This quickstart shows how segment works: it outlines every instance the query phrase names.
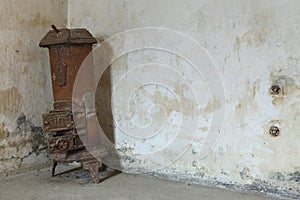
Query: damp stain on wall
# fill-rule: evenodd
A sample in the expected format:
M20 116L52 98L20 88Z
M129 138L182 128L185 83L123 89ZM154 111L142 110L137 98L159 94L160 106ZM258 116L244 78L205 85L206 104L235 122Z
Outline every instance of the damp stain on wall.
M2 122L0 125L0 141L7 138L8 136L8 132L6 128L5 129L5 124Z
M268 34L270 33L269 22L269 16L261 12L256 14L255 14L251 20L250 21L250 26L249 30L245 33L243 35L241 38L241 42L243 42L250 46L256 47L264 45L268 38Z
M70 1L70 7L69 18L71 26L85 26L93 29L94 35L110 35L135 27L164 27L183 32L200 43L211 56L224 79L226 94L226 117L220 139L215 148L205 159L198 158L201 146L200 138L182 157L162 171L150 174L165 178L236 189L259 191L286 196L299 197L299 183L287 180L298 180L297 176L299 159L298 153L299 145L297 134L300 119L299 108L299 78L292 74L299 74L299 34L297 34L299 13L293 2L284 2L277 0L270 5L263 2L238 2L229 0L228 2L190 1L183 6L179 4L162 4L157 1L151 1L150 6L143 1L133 4L128 1L122 15L129 20L118 20L122 25L112 23L109 16L120 17L108 11L116 7L115 3L111 1L104 6L97 1L91 1L85 4L84 10L77 2ZM121 131L115 128L119 146L124 150L124 166L138 173L146 173L153 163L145 165L134 156L141 152L136 148L135 143L121 137ZM206 105L198 109L191 106L191 99L184 99L185 115L198 114L202 116L212 114L217 110L220 104L212 99L205 98ZM167 93L163 91L152 95L142 92L143 96L148 100L164 106L168 113L179 111L176 98L167 98ZM134 63L131 59L127 59L111 70L113 82L128 71ZM269 88L276 82L282 86L283 95L270 95ZM186 88L175 82L170 82L171 88L175 88L176 92L183 97ZM271 125L277 125L282 133L277 137L273 137L268 133ZM203 133L210 129L205 117L198 129ZM166 64L178 69L184 68L183 64L172 62L166 62ZM79 13L83 16L94 14L94 20L86 20L80 17ZM274 173L279 172L282 176L278 179L272 179L270 172ZM104 20L103 26L97 26L97 20ZM144 112L133 106L137 115ZM202 92L198 87L194 91L201 96ZM136 38L128 39L127 43L135 42ZM160 51L155 53L165 57ZM141 56L141 61L145 61L145 56ZM133 151L125 147L133 147ZM157 142L152 145L162 145ZM293 174L289 179L287 174ZM142 145L148 145L147 141ZM168 155L175 153L170 151ZM164 76L169 78L168 73Z
M23 98L22 97L18 91L16 87L11 87L11 88L3 90L0 91L0 103L1 101L0 108L0 114L5 115L9 115L17 113L20 113L21 109L24 104Z
M11 1L5 1L1 2L0 11L0 24L1 28L0 33L0 48L2 53L0 55L0 157L1 161L0 168L0 173L12 172L16 172L32 166L49 162L45 148L44 136L41 128L42 118L41 113L44 113L50 106L52 96L51 91L49 71L48 66L49 58L46 51L41 50L38 46L39 41L50 28L51 24L56 24L59 28L67 26L67 12L68 6L66 0L60 1L44 0L46 1L33 2L29 0L25 0L21 2Z
M27 119L25 115L21 114L16 121L16 127L13 131L9 132L5 129L4 125L1 126L0 133L2 137L0 140L0 160L2 163L0 170L1 173L9 172L17 169L21 166L23 161L32 156L33 162L34 162L34 158L36 158L42 154L44 154L40 157L46 156L47 143L45 138L43 134L42 128L33 124L31 120Z

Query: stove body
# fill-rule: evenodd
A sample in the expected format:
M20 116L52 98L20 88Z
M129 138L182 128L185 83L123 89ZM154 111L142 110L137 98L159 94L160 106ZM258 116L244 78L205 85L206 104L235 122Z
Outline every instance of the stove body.
M84 103L76 103L72 102L72 93L75 80L78 71L83 61L92 50L92 45L98 42L96 40L86 29L58 29L54 26L52 26L53 30L49 31L40 42L40 47L45 47L49 49L52 87L54 101L53 105L54 109L43 115L43 130L51 135L50 139L48 141L48 151L53 154L53 161L52 176L55 176L55 169L58 162L70 163L75 161L80 162L83 168L90 171L90 173L95 182L99 182L99 168L104 167L100 161L92 156L83 144L82 140L88 140L89 138L86 125L86 112ZM94 74L92 70L88 70L90 74L86 74L87 80L85 83L85 88L94 88L94 80L90 77L94 77ZM81 120L80 127L74 125L75 118L77 122Z

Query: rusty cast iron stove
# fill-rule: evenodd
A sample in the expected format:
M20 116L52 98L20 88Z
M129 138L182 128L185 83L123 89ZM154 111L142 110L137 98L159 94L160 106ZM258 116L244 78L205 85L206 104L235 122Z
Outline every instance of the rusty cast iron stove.
M91 176L97 183L101 181L99 177L99 169L105 168L105 166L89 152L83 144L82 139L84 138L88 139L87 129L84 122L86 121L86 115L84 103L76 103L72 102L72 92L75 79L78 71L82 63L86 57L92 50L92 45L98 42L86 29L58 29L52 24L52 30L49 31L40 42L39 46L49 48L52 86L54 101L53 105L54 109L43 115L43 128L44 132L48 132L51 136L48 142L48 151L53 154L53 161L52 176L55 176L55 169L58 162L66 163L75 162L73 161L80 162L83 168L90 171ZM78 120L83 122L81 127L74 126L74 119ZM92 88L94 84L93 80L86 86ZM94 76L93 72L89 72L92 74L87 74L88 79Z

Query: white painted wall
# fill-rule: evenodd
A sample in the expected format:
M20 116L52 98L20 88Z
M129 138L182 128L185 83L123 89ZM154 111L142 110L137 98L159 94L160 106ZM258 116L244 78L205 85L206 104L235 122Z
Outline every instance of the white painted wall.
M187 152L170 166L154 173L159 176L193 182L236 188L259 190L270 193L288 194L299 197L300 145L299 133L300 123L300 81L300 48L300 27L299 23L300 5L298 1L240 1L230 0L220 1L140 0L96 1L70 0L68 7L68 27L86 27L95 37L106 38L120 32L135 28L152 27L162 27L182 32L197 41L209 53L222 77L226 94L226 117L219 141L211 153L203 160L199 154L208 130L207 124L201 122L198 126L199 135ZM180 125L180 121L176 114L182 117L200 116L209 121L213 113L224 105L207 97L207 91L197 90L195 95L203 99L200 108L191 107L188 113L177 112L180 107L171 89L184 96L185 88L169 73L162 73L162 69L147 71L144 77L135 81L140 83L152 73L157 73L157 76L168 81L168 87L148 85L135 91L137 96L131 96L133 102L129 119L140 125L147 125L149 118L146 109L155 104L163 104L167 115L159 111L156 117L161 121L167 116L174 121L155 138L151 140L143 140L133 139L127 135L117 126L116 130L117 146L124 157L123 163L128 171L147 172L160 163L159 159L150 160L144 159L144 153L160 149L162 145L171 140ZM156 50L141 50L126 54L114 62L111 73L113 86L117 86L117 81L126 73L126 77L139 64L144 64L152 61L162 63L177 70L195 82L193 86L203 86L205 79L197 78L197 73L193 72L191 67L175 56ZM278 83L285 93L275 97L269 94L269 89L273 83ZM140 40L140 38L127 37L118 48L123 49ZM277 125L281 129L280 137L272 137L268 132L270 125ZM162 161L183 150L176 148L167 155L161 155ZM180 135L179 142L192 141L189 135L185 137ZM204 106L213 105L213 110L205 110ZM153 37L150 42L155 43L161 39ZM118 109L119 102L113 105L113 109ZM188 98L182 103L187 106ZM193 54L193 49L186 53ZM141 135L148 133L141 131Z

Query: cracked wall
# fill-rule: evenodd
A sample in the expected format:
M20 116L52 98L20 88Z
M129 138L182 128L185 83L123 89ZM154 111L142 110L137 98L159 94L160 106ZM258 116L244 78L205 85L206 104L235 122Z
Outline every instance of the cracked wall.
M59 27L65 27L67 23L67 1L58 1L52 0L38 1L26 0L21 2L17 1L6 1L1 1L0 11L1 15L0 46L1 50L0 59L0 164L0 173L9 173L41 167L48 163L50 159L47 153L46 146L45 137L42 133L42 124L41 115L52 107L52 97L50 79L49 59L47 50L39 48L38 44L41 39L50 28L51 24L55 24Z
M168 0L162 1L152 0L134 1L130 0L114 1L92 1L74 0L69 2L68 27L86 27L96 37L107 37L119 32L134 28L151 27L162 27L181 31L196 40L206 49L213 59L223 79L226 92L226 116L221 136L219 141L211 153L202 160L199 155L200 148L203 143L203 137L196 138L190 149L179 159L166 168L150 173L159 177L234 189L259 191L289 197L300 198L299 172L300 168L299 111L299 74L300 44L299 25L298 21L300 4L296 1L262 1L248 2L231 0L221 1L178 1ZM139 155L149 151L158 150L162 144L172 138L172 133L164 132L165 136L156 140L148 141L131 140L117 127L115 130L117 146L126 169L132 172L143 173L148 173L155 163L150 160L139 160ZM168 117L178 109L175 97L164 88L148 86L137 90L132 100L132 109L128 117L138 124L145 125L150 121L144 109L156 103L164 105ZM188 65L163 52L154 52L150 50L133 52L122 56L114 62L110 70L112 86L116 85L118 79L139 64L153 61L153 55L170 66L189 74ZM281 86L283 92L279 95L270 95L269 89L274 83ZM269 134L270 125L277 125L280 129L279 137L274 137ZM169 83L178 93L184 93L184 89L175 81ZM205 123L198 126L200 134L205 135L209 128ZM173 125L166 129L171 132L175 130L178 119L174 118ZM200 115L210 114L210 109L203 109L199 111ZM209 101L216 108L220 107L219 102ZM187 116L194 112L196 108L190 108L190 113L182 113ZM135 43L135 38L129 38L126 43ZM177 151L169 152L171 157ZM196 90L197 94L201 95L201 90ZM192 138L180 138L185 141ZM190 105L188 101L183 105ZM172 76L165 74L167 78Z

